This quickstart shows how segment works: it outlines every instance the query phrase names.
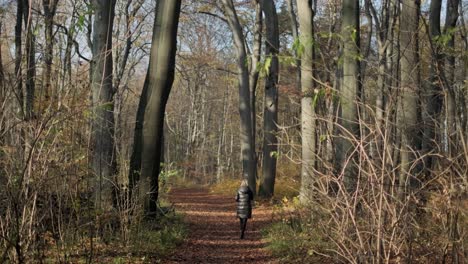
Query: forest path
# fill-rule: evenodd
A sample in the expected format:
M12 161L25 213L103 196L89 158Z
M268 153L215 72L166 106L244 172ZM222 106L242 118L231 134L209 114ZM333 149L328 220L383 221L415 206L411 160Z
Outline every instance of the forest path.
M185 216L184 220L187 225L189 230L188 237L167 260L162 263L279 263L264 248L266 243L261 240L260 230L272 221L272 209L260 206L253 209L253 218L248 221L244 240L239 239L240 233L240 226L238 218L236 216L236 206L234 194L227 195L211 194L207 189L185 188L178 188L171 191L169 198L175 205L177 211L182 212Z

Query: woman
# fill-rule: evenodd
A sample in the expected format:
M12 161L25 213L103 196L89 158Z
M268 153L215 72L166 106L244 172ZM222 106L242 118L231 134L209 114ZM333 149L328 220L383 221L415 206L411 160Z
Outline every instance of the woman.
M240 220L241 234L240 239L244 239L244 233L246 228L247 220L252 217L252 205L251 201L253 200L253 193L249 187L247 181L248 180L243 180L237 192L236 200L237 204L237 216L238 216Z

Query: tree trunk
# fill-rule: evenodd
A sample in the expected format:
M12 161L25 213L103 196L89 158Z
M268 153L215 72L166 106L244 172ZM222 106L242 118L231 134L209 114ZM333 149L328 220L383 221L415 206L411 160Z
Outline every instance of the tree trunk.
M0 40L0 102L4 102L5 99L7 95L6 87L5 83L3 61L2 50L3 52L3 41ZM4 140L5 136L5 130L6 130L5 126L2 121L0 121L0 146L3 146L5 142ZM3 18L4 20L3 14L0 14L0 39L4 38L3 37L2 33L3 23ZM6 115L5 107L2 109L4 109L2 113L0 113L0 120L4 119L5 113ZM1 154L0 157L2 156Z
M263 147L263 162L262 171L263 181L260 186L259 194L266 197L273 197L275 181L278 145L277 135L278 129L277 125L278 119L278 86L279 64L278 60L279 44L279 38L278 19L275 4L273 0L262 0L261 2L263 11L265 15L266 32L265 53L265 59L271 59L268 71L268 75L265 82L264 124Z
M355 187L357 173L353 164L355 155L351 154L354 150L352 137L359 138L359 127L358 104L360 96L360 65L359 61L360 53L360 46L359 41L360 37L359 24L359 0L350 0L348 1L343 1L342 14L342 28L341 33L344 40L343 47L343 72L340 95L340 114L339 123L342 127L340 130L340 136L337 141L336 155L337 163L337 170L344 174L344 183L348 191L353 191Z
M253 52L251 56L251 66L249 78L250 102L252 129L252 144L254 148L253 151L253 158L254 174L252 177L256 179L257 177L257 164L256 141L256 90L259 74L258 68L258 64L260 61L261 51L262 35L263 21L262 10L260 2L262 0L255 0L256 16L255 23L255 27L253 48Z
M427 106L427 109L423 117L425 125L424 138L422 142L422 150L425 155L432 151L436 151L440 141L439 141L437 136L439 129L440 115L442 107L442 89L441 85L443 76L442 59L440 49L441 47L438 45L437 40L441 35L440 24L440 19L442 0L432 0L430 5L429 24L429 32L433 48L432 53L432 61L430 67L430 77L429 82L426 86L428 91L425 94L425 102ZM429 173L433 166L435 157L427 156L425 160L427 171Z
M151 93L148 88L149 75L152 69L148 68L142 90L137 110L135 126L134 131L134 137L132 153L130 160L129 169L129 189L131 193L138 182L140 178L141 168L142 151L143 145L142 146L143 136L143 126L145 110L146 108L148 99Z
M25 120L29 120L34 117L34 109L35 87L36 68L35 53L35 35L33 34L32 23L32 19L31 12L28 0L24 0L24 5L26 8L26 12L24 12L24 21L26 24L26 32L27 30L26 39L26 81L25 98L26 98L24 107L25 115Z
M455 84L455 34L452 30L456 28L459 15L458 10L460 0L447 0L446 18L444 30L444 34L449 34L450 38L447 44L448 54L446 58L446 82L447 89L446 98L447 120L446 125L448 154L449 158L453 157L459 153L457 146L459 146L458 142L465 140L457 137L459 136L458 131L464 129L458 127L456 97L454 84ZM452 259L453 263L460 263L460 237L458 225L459 219L460 219L456 210L450 210L448 218L450 222L448 227L449 237L452 244ZM451 199L455 200L454 194L451 194ZM466 115L465 111L462 115ZM452 188L454 188L453 183L452 184Z
M93 0L94 12L93 37L92 52L93 56L91 68L91 83L93 112L91 134L91 141L92 169L95 178L94 189L94 199L95 207L98 212L108 212L112 209L113 203L113 189L116 171L116 163L114 137L114 116L113 112L114 108L113 101L114 90L112 86L112 34L115 4L115 0L105 1Z
M54 18L56 11L58 0L43 0L44 20L44 24L45 24L44 28L45 40L44 63L45 65L43 73L43 87L46 101L48 101L52 92L51 89L51 80L53 57L53 47L54 43L53 34L53 28Z
M444 35L450 35L449 40L446 47L448 51L446 58L446 71L447 89L445 97L446 98L445 103L447 115L446 127L447 135L446 134L447 141L448 153L454 156L457 152L456 147L456 138L457 134L456 119L457 114L456 109L456 99L454 86L455 80L455 58L454 54L455 44L455 32L452 31L456 26L458 18L458 8L459 0L447 0L446 18L444 30Z
M419 83L418 33L419 19L419 0L403 0L401 12L400 39L401 54L400 61L401 68L400 95L397 113L397 124L401 140L400 161L401 161L399 181L399 189L398 193L400 198L405 197L408 192L407 188L410 181L409 176L415 173L414 169L415 167L413 163L416 158L416 152L419 148L419 144L418 117L417 113L418 109Z
M316 149L316 119L315 106L313 100L315 94L314 91L315 86L313 68L314 48L313 44L314 40L314 26L313 22L314 12L312 8L312 2L309 0L297 0L297 5L299 24L300 37L299 38L302 49L301 60L301 91L302 95L301 102L301 123L302 145L302 157L301 180L300 200L304 203L309 202L312 197L313 187L315 180L313 177L313 173L316 159L315 155Z
M21 65L22 59L22 28L23 16L24 8L22 0L17 0L17 12L16 16L15 35L15 66L16 84L17 82L16 89L16 93L20 110L20 111L24 117L24 110L23 106L24 102L23 88L22 73Z
M153 36L150 57L149 67L146 79L147 85L147 90L140 99L140 106L144 107L143 123L141 145L138 146L136 141L134 148L141 147L141 153L135 153L141 161L141 168L138 186L139 190L139 197L147 214L152 215L156 212L157 207L159 176L161 168L162 144L165 108L172 86L174 78L176 45L176 41L181 2L180 0L160 0L157 3L153 32ZM138 131L135 131L136 137Z
M246 63L247 57L243 32L233 4L232 0L222 0L223 7L223 11L233 35L233 39L236 50L238 77L239 101L240 125L240 135L243 179L248 179L250 189L255 193L256 188L255 167L254 153L255 147L253 144L252 126L251 115L249 83L249 72Z

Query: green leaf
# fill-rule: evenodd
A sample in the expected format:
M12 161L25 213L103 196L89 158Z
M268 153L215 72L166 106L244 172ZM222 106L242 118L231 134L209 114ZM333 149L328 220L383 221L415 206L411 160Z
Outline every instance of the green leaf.
M102 109L108 111L112 111L114 106L113 102L107 102L100 105L101 110Z
M270 152L270 157L277 158L279 157L279 152L275 151L271 151L273 152Z
M319 139L321 143L322 142L327 140L327 135L320 135Z

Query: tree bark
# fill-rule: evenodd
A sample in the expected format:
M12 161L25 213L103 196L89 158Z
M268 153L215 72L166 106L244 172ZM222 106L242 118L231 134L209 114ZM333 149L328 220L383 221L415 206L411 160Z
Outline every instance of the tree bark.
M350 0L348 1L343 1L342 14L342 26L341 35L344 41L343 46L343 72L340 95L340 113L339 124L341 125L340 136L337 141L336 155L337 165L337 170L344 174L344 183L348 191L354 191L357 173L353 164L353 141L352 137L359 138L359 127L358 104L360 96L360 44L359 4L359 0Z
M44 22L45 26L44 27L45 40L44 63L45 65L43 73L43 87L46 101L48 101L52 92L51 89L51 79L53 59L53 49L55 41L54 40L53 32L54 16L55 16L58 2L58 0L43 0Z
M141 168L138 186L140 200L143 204L144 209L147 215L155 215L157 208L159 176L161 168L161 163L162 153L164 117L167 101L171 90L174 77L175 65L176 41L178 24L181 4L181 0L161 0L157 2L150 57L149 68L147 75L147 90L142 96L140 100L140 104L144 109L143 123L141 143L141 153L136 153L141 160ZM134 148L139 147L136 144Z
M423 117L424 117L425 125L424 137L422 143L422 150L425 155L432 151L435 151L441 142L438 139L436 131L439 131L440 115L442 107L443 94L441 85L443 76L442 59L440 47L437 40L441 36L440 21L442 2L441 0L432 0L430 5L429 22L429 32L433 48L432 55L432 59L430 67L430 75L429 84L425 85L427 87L427 91L425 94L425 102L427 106L427 110ZM435 157L428 156L425 160L426 167L428 170L432 169Z
M113 112L114 108L113 101L114 90L112 86L112 34L115 4L115 0L103 1L93 0L94 13L92 52L93 56L91 68L91 83L93 112L91 134L91 148L92 162L91 166L95 177L94 190L94 199L95 207L98 212L107 212L111 210L113 206L113 189L116 171L116 164L114 134L114 116Z
M452 155L457 153L456 146L456 138L457 134L456 119L457 114L456 107L456 99L454 86L455 80L455 58L454 54L455 44L455 32L452 31L456 26L459 15L458 10L459 0L447 0L446 17L444 31L444 35L449 35L449 40L446 47L448 51L446 58L446 77L447 83L445 99L445 104L447 111L447 115L446 124L448 153Z
M131 193L138 182L140 178L141 168L142 151L143 145L142 146L143 136L143 131L144 115L150 93L149 88L148 90L149 75L151 71L150 66L152 65L149 65L144 83L137 110L135 126L134 131L134 139L132 153L130 160L129 169L129 189Z
M249 79L250 101L251 116L252 128L252 144L254 148L253 151L254 159L253 157L254 174L252 177L256 179L257 177L257 164L256 143L256 124L257 126L256 117L256 92L257 84L259 76L258 63L260 62L262 38L263 20L262 10L260 2L262 0L255 0L256 15L255 24L254 40L253 45L253 50L251 56L251 65Z
M418 127L418 117L417 113L418 109L419 84L419 69L418 46L419 0L403 0L401 12L400 39L401 55L400 60L401 70L400 93L397 116L397 125L400 135L401 141L400 160L401 164L400 168L399 185L399 189L398 194L401 199L407 195L411 180L409 177L415 173L414 169L415 167L413 163L415 161L420 142Z
M313 176L316 158L315 156L316 148L316 119L315 106L313 101L315 85L314 80L313 64L314 52L314 22L313 24L314 11L312 7L312 1L308 0L297 0L297 4L300 34L299 38L301 49L301 91L302 95L301 102L301 124L302 146L302 156L301 179L300 200L304 203L309 202L312 197L313 189L315 180Z
M222 0L223 7L223 11L233 35L233 39L236 50L236 54L238 74L239 104L239 110L241 122L240 127L241 154L242 160L242 168L243 178L248 180L250 189L255 193L256 188L255 167L254 153L255 149L253 142L251 114L249 83L249 72L246 63L247 55L245 45L245 40L240 23L235 10L232 0Z
M23 1L19 0L17 3L16 24L15 27L15 64L16 86L16 93L18 101L19 107L23 116L24 116L24 110L23 105L24 99L23 90L22 71L21 67L22 57L22 30L23 14L24 10Z
M262 175L263 181L260 186L259 194L266 197L270 197L274 195L274 190L276 174L276 166L278 153L277 138L278 129L277 125L278 119L278 88L279 64L278 60L279 44L279 38L278 19L275 4L273 0L262 0L261 2L263 11L265 15L266 32L265 53L265 58L271 60L266 79L265 84L264 122Z
M31 120L34 116L34 109L35 87L36 68L35 53L35 35L33 34L32 25L31 6L30 8L28 0L24 0L24 5L26 8L26 12L23 13L24 17L24 21L26 24L26 68L26 85L24 95L25 93L25 103L24 108L25 116L25 120Z

